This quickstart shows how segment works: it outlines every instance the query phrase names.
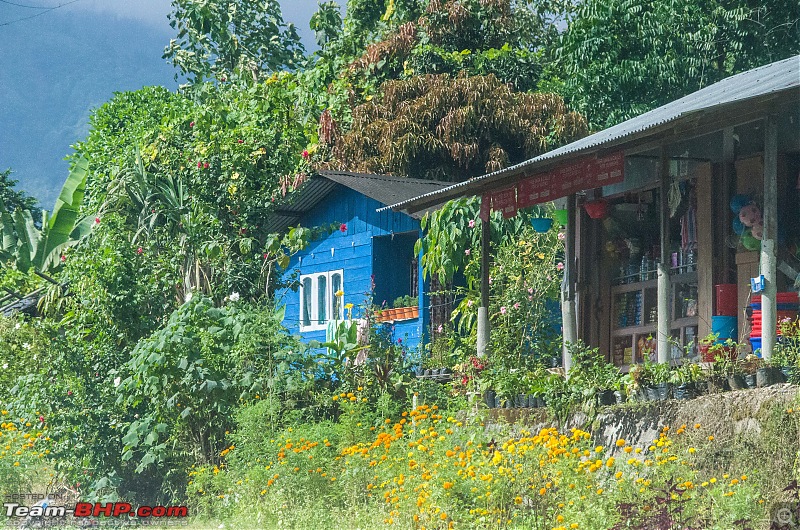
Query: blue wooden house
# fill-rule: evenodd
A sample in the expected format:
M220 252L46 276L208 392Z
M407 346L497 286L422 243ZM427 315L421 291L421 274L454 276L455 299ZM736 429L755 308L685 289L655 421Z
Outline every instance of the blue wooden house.
M381 175L323 171L312 177L291 195L291 201L278 208L270 230L279 231L295 225L310 227L337 224L340 228L322 239L312 242L308 248L292 257L290 264L283 273L283 281L290 286L276 292L276 300L285 307L284 325L305 342L312 340L326 341L336 323L351 316L353 320L364 318L367 304L390 307L395 299L407 296L416 300L418 316L392 320L383 324L389 326L394 342L401 342L410 350L417 350L424 342L429 323L427 284L423 279L419 257L414 252L415 243L420 236L420 219L425 212L411 215L389 211L376 212L379 208L444 188L446 184L433 181ZM352 310L346 310L347 304L353 304Z

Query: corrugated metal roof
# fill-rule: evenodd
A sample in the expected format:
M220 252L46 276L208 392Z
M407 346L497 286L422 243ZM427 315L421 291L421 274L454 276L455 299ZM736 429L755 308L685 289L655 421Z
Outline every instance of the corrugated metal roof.
M479 185L483 186L522 172L535 173L538 166L548 166L561 159L567 159L576 154L585 155L597 150L619 145L655 133L660 126L673 123L683 118L692 117L698 112L726 105L748 103L754 99L800 87L800 55L744 72L733 76L629 120L529 160L507 168L410 199L392 204L389 208L396 210L416 211L420 209L420 203L430 207L433 201L444 202L451 198L466 195Z
M450 184L435 181L394 176L335 171L322 171L307 181L295 192L291 194L286 202L279 205L265 228L269 232L280 232L299 221L302 216L313 209L339 185L352 189L385 205L408 200L421 195L446 188ZM418 214L409 214L413 217L421 219L423 211Z

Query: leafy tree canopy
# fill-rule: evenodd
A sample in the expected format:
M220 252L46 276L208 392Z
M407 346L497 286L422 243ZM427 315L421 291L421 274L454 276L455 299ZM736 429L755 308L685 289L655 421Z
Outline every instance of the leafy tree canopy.
M730 75L800 53L800 14L796 2L781 0L754 3L745 0L698 2L687 0L659 0L648 2L625 0L586 0L581 2L558 50L559 61L555 68L555 77L562 81L564 94L574 107L588 118L593 128L608 127L690 93Z
M35 218L39 217L36 198L30 196L23 191L19 191L15 189L19 181L11 178L12 170L7 168L5 171L0 171L0 201L7 212L12 212L18 208L30 210Z
M296 67L303 53L303 48L293 24L284 24L278 0L172 0L173 11L169 16L171 26L178 31L177 38L172 40L165 50L164 57L173 63L179 72L175 77L188 76L191 82L199 82L211 78L224 80L238 73L250 74L255 81L261 79L269 73Z
M387 82L382 86L378 97L353 109L353 127L334 144L331 166L357 171L380 173L395 173L420 178L459 181L499 169L542 153L585 134L586 126L583 118L567 109L559 95L516 92L493 76L461 76L454 78L444 74Z

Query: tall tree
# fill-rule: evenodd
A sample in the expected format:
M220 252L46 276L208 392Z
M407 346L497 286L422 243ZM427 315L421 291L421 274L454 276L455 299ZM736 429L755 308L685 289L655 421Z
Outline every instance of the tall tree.
M19 181L11 178L12 170L7 168L5 171L0 171L0 205L4 206L6 211L11 212L17 209L30 210L34 219L39 219L41 214L40 210L37 206L37 199L28 195L23 191L19 191L15 189Z
M499 169L537 155L586 134L586 124L581 116L568 110L559 96L551 94L517 92L493 76L460 76L455 78L444 73L388 82L382 86L378 97L353 109L353 127L334 143L333 159L329 166L357 171L400 174L420 178L459 181Z
M562 79L565 96L572 106L584 114L594 128L608 127L692 92L730 75L797 54L800 50L800 14L796 1L776 0L757 2L746 0L715 0L704 2L689 0L655 0L648 2L628 0L584 0L578 8L558 51L559 60L555 77Z
M173 11L169 16L171 26L178 30L177 39L173 39L165 49L164 57L172 62L179 70L176 79L180 76L187 76L192 83L211 78L223 79L241 72L251 75L255 81L260 79L267 73L294 68L302 57L304 51L294 25L284 23L278 0L172 0Z

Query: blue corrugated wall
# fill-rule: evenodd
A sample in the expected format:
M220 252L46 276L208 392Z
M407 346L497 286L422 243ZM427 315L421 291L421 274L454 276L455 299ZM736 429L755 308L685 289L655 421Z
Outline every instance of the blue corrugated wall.
M306 227L321 226L333 223L348 225L346 232L336 231L324 238L314 242L305 250L292 257L289 266L283 275L285 281L295 273L303 275L342 269L344 278L344 304L350 303L354 305L353 318L361 318L364 304L370 296L373 271L373 237L410 232L419 233L420 226L418 221L404 214L388 211L379 213L374 210L384 205L351 189L339 187L311 212L302 218L298 224ZM325 341L325 330L300 333L300 290L282 289L275 293L278 303L286 308L284 324L293 334L300 335L304 343L313 340ZM416 349L424 339L428 316L426 311L420 310L420 318L396 323L392 329L395 340L399 339L410 349ZM419 285L420 308L427 307L424 284L420 280Z

